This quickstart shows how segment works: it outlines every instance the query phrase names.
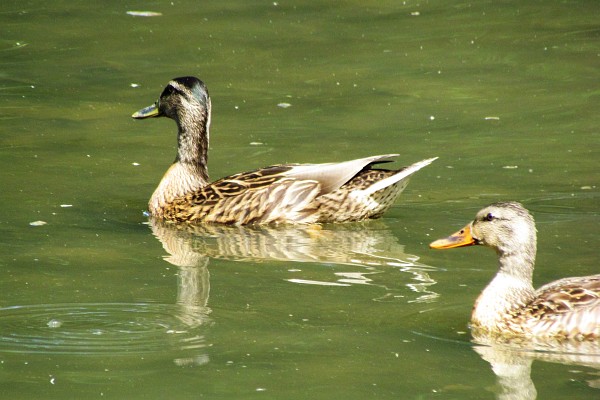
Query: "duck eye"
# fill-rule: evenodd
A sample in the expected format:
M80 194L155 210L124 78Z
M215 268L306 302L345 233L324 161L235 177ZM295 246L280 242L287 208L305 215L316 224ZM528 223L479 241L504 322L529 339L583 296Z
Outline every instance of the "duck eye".
M491 221L495 219L494 215L491 213L489 213L483 218L487 221Z

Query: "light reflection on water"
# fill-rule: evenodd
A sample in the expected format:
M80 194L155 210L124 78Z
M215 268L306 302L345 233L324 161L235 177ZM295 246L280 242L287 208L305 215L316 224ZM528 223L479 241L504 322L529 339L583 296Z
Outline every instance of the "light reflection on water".
M177 225L151 218L150 225L154 235L158 238L169 255L165 259L178 267L191 267L199 264L205 267L208 263L209 258L224 259L242 262L262 262L285 261L299 264L288 270L298 276L286 280L292 283L328 286L377 285L368 275L378 274L383 267L397 268L401 272L406 273L411 281L405 285L417 296L410 302L432 302L440 295L431 288L437 283L429 274L438 269L419 262L419 256L404 253L404 248L383 221L371 221L364 223L317 226L283 226L277 227L257 226ZM315 263L327 265L348 266L355 267L353 271L334 272L329 280L316 280L302 276L301 263ZM188 286L180 284L180 288ZM356 266L362 270L356 271Z

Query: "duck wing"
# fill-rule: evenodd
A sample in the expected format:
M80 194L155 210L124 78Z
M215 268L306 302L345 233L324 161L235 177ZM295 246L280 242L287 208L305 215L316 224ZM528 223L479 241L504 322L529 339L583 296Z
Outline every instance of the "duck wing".
M386 154L357 159L338 163L310 164L300 164L290 165L291 169L283 173L284 176L300 180L313 180L319 182L321 189L318 195L323 195L335 191L348 182L360 172L364 169L371 165L379 163L392 162L391 158L397 157L399 154Z
M525 310L537 321L535 329L540 333L553 331L564 332L567 336L580 335L587 337L600 337L600 274L582 277L571 277L558 280L543 286L536 291L536 297Z

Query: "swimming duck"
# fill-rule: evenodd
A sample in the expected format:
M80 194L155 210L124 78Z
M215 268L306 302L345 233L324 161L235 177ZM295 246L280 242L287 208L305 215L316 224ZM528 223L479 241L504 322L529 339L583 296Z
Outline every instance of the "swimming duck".
M471 318L472 327L477 334L489 334L507 337L516 336L538 338L589 340L600 339L600 274L588 276L564 278L547 284L536 290L532 286L532 277L536 253L536 230L533 216L518 202L498 202L490 205L479 211L474 220L459 231L448 237L431 242L430 247L436 249L446 249L474 245L483 245L495 249L499 259L499 268L497 274L480 295L474 306Z
M176 121L178 129L178 146L176 159L164 176L148 202L151 216L177 222L203 222L228 224L315 223L355 221L380 217L392 204L406 186L410 175L434 161L437 157L424 160L398 170L377 169L376 164L387 163L398 154L379 155L337 163L315 164L290 164L274 165L226 177L210 183L207 168L207 157L211 116L211 102L206 85L196 77L182 77L171 80L165 88L156 103L133 114L132 118L139 119L164 116Z

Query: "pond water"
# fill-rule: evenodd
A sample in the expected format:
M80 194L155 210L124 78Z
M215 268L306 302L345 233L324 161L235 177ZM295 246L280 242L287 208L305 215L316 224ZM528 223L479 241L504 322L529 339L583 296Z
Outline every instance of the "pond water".
M536 285L566 276L598 274L600 121L600 3L593 1L402 1L178 1L171 2L5 1L0 4L0 165L2 190L0 280L0 390L6 398L129 398L293 399L322 398L492 399L497 398L588 399L600 397L599 355L591 352L578 357L503 349L496 354L471 343L468 322L473 300L495 272L495 254L481 247L435 253L427 244L464 226L482 206L497 200L520 200L535 216L538 229L538 266L533 277ZM441 158L416 174L396 205L381 220L313 229L198 227L194 232L166 227L143 216L150 194L175 155L175 125L169 120L133 121L131 113L154 102L170 78L193 74L207 82L213 101L210 170L212 178L279 162L326 162L397 152L400 166L437 155Z

